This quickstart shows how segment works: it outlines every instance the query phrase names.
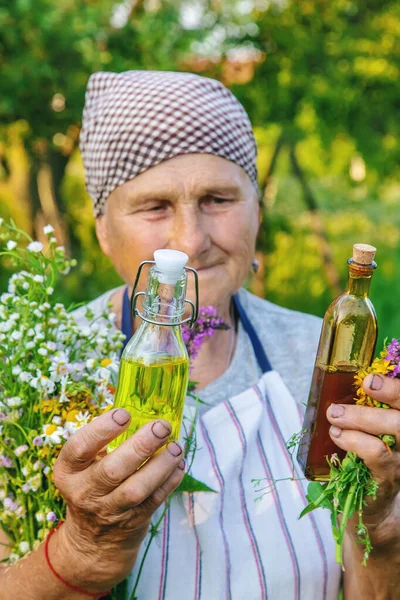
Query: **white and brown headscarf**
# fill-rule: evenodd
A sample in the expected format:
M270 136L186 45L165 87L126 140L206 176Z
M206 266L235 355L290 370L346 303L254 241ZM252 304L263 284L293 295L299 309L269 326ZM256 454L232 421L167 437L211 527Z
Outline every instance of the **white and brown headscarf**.
M249 119L243 107L228 89L218 81L189 73L153 71L128 71L123 73L97 72L91 76L87 87L80 143L85 169L87 189L93 200L95 216L102 215L107 198L115 188L153 166L180 154L205 153L217 155L240 165L248 175L253 184L257 189L256 144Z

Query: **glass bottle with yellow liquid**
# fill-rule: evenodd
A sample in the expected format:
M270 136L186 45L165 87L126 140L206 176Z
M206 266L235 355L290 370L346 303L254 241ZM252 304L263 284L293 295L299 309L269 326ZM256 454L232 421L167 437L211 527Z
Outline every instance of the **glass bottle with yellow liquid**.
M132 295L132 313L141 317L142 323L126 346L122 355L114 406L126 409L131 415L131 421L127 430L108 445L108 452L112 451L148 422L161 418L170 422L172 427L171 440L179 438L189 373L189 360L187 350L182 336L181 325L189 320L192 325L197 317L198 303L197 273L186 265L188 256L182 252L171 250L157 250L154 254L154 261L145 261L140 265ZM195 275L196 289L196 305L186 298L188 271L192 271ZM148 277L146 291L135 293L142 269L145 264L152 264ZM192 307L192 316L183 320L187 302ZM138 296L144 296L142 312L136 307Z
M329 433L330 424L326 416L326 412L331 403L354 404L355 395L354 376L359 370L369 366L373 358L377 337L377 322L374 308L368 296L373 272L377 265L374 261L376 249L368 244L354 244L353 249L353 256L348 260L349 268L348 282L345 292L336 298L327 310L324 318L303 427L305 431L297 457L305 475L310 480L329 481L330 469L326 459L335 453L342 459L345 454L331 439Z

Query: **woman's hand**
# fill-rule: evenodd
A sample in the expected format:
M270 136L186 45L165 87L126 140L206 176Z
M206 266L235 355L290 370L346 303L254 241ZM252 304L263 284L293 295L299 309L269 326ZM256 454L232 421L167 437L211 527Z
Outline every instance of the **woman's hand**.
M166 421L155 421L144 426L109 455L101 452L107 444L125 430L130 420L129 413L122 409L114 409L96 419L73 435L64 446L54 468L54 482L68 504L66 522L51 540L50 555L53 565L63 578L80 588L93 592L101 592L111 587L128 575L132 568L154 512L179 485L183 477L185 465L182 450L178 444L172 442L155 455L156 451L166 443L171 432L171 425ZM149 458L148 462L138 469Z
M370 470L374 479L378 482L379 488L376 501L371 500L363 512L363 519L369 531L372 543L377 552L379 548L391 547L392 543L399 545L400 537L399 505L400 477L400 380L391 378L378 374L371 374L364 379L363 386L367 394L378 401L390 405L390 409L351 405L331 405L327 412L327 417L332 426L330 430L331 439L342 449L353 452L362 459ZM390 434L396 437L397 443L391 451L377 436L382 434ZM351 526L347 532L352 535Z

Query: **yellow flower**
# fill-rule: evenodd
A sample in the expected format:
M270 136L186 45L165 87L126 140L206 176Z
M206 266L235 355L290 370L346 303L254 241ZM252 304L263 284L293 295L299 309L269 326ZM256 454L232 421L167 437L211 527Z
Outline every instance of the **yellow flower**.
M44 459L48 458L50 452L50 448L48 447L42 447L38 453L40 457L40 458L44 458Z
M371 372L375 373L379 373L385 375L391 370L393 370L394 366L390 365L390 361L388 361L383 358L376 358L373 362L371 366Z
M42 400L41 404L34 405L34 411L37 412L40 410L44 413L47 413L52 412L53 408L54 410L55 403L54 399L49 399L45 400Z
M76 421L76 417L79 413L79 411L75 409L74 409L72 410L71 410L66 413L65 420L69 422L73 422Z
M395 367L389 363L391 361L385 360L386 352L381 352L380 358L375 358L371 365L365 369L361 369L354 377L354 384L356 388L356 392L357 398L355 398L356 404L361 405L365 405L373 407L381 407L381 403L367 395L362 386L363 381L368 374L373 373L377 373L385 375Z
M40 406L43 413L49 413L54 411L56 415L57 414L58 414L60 409L56 398L53 398L49 399L43 399Z
M102 367L106 367L110 365L112 362L113 361L109 358L105 358L101 360L100 364Z
M54 433L57 429L57 426L53 424L49 424L44 431L44 433L48 436L49 436Z

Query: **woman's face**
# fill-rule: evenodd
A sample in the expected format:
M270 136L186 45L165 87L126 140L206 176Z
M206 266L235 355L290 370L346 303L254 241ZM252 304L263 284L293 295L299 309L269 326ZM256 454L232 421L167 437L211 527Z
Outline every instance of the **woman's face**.
M202 305L226 306L232 294L240 288L249 271L255 248L255 244L259 223L259 210L257 196L249 178L241 167L223 158L207 154L189 154L175 157L150 169L115 189L107 200L105 213L96 219L96 230L102 249L110 258L119 274L129 285L133 285L139 264L144 260L153 260L153 251L163 248L175 249L185 252L189 257L188 265L196 269L199 275L200 301ZM193 298L194 286L189 275L188 297ZM147 270L138 287L144 290Z

